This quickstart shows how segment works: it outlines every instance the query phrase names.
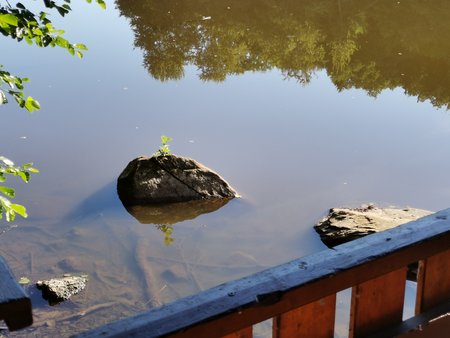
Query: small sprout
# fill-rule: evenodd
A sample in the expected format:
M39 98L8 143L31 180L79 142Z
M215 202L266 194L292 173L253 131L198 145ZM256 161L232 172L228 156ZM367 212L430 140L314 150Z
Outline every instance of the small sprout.
M161 135L161 145L157 152L156 152L152 155L157 157L160 156L167 156L171 154L171 152L169 148L169 142L172 141L172 138L168 137L163 135L162 137Z

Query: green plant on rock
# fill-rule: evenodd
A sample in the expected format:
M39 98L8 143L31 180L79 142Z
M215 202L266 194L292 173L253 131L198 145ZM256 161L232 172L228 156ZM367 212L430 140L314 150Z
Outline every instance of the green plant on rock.
M171 150L169 148L169 142L172 141L172 138L168 137L163 135L162 137L161 135L161 145L159 148L159 149L152 155L157 157L160 156L167 156L171 154Z

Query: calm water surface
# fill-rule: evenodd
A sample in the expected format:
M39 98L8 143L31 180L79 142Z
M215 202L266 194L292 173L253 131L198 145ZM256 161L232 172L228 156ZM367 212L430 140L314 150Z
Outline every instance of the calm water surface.
M450 46L447 38L450 27L450 6L446 1L428 2L318 1L313 3L234 1L190 1L182 4L171 1L124 1L108 2L108 11L81 3L73 4L74 12L59 23L73 42L85 42L90 49L81 61L58 50L39 49L2 40L2 63L9 71L33 79L26 92L39 99L43 108L32 116L10 104L1 108L1 153L19 163L31 161L42 171L26 186L17 184L18 202L27 205L30 218L16 221L17 228L1 225L0 251L18 276L26 276L34 281L68 273L88 273L89 281L86 291L63 304L52 307L45 304L33 288L35 325L13 336L67 336L292 259L325 249L311 227L332 207L370 203L439 210L449 206L450 138L450 116L447 110L450 99ZM158 148L160 135L171 136L173 153L192 157L221 173L242 196L216 211L173 225L173 245L164 245L164 234L154 224L141 224L122 207L115 190L116 179L128 162L139 155L150 155Z

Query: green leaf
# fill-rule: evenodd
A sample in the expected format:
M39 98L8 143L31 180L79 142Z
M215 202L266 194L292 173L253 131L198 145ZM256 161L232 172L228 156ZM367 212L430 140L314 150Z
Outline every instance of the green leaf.
M0 196L0 203L2 204L3 208L8 209L10 208L11 202L6 198L2 196Z
M12 161L7 158L3 156L0 156L0 161L4 163L7 166L12 166L15 164Z
M88 49L86 45L78 43L79 44L74 44L74 46L73 44L74 48L85 51L89 50Z
M64 48L68 48L69 44L68 40L65 39L60 36L58 36L55 41L58 46Z
M6 209L6 220L7 222L11 222L14 221L15 217L15 213L11 210L10 209Z
M27 172L19 171L17 174L23 181L27 183L29 182L30 174Z
M8 25L15 26L17 27L19 22L18 17L12 14L0 14L0 25L4 25L4 24Z
M68 13L68 10L62 7L56 7L56 9L62 17L66 16L64 15Z
M169 142L173 139L169 137L163 135L162 137L161 135L161 141L162 145L165 145L169 143Z
M101 8L105 10L106 8L106 3L102 0L97 0L97 2L100 6Z
M33 33L36 35L42 36L44 35L42 31L38 28L34 28L36 29L33 29Z
M3 91L0 90L0 105L8 103L8 101L6 95Z
M40 36L36 36L34 37L36 45L40 46L38 47L43 47L43 45L42 40Z
M28 217L26 210L26 209L23 205L17 204L15 204L11 203L10 206L11 209L18 214L23 217L26 218Z
M4 194L4 195L8 197L13 198L15 197L15 190L11 188L3 186L0 186L0 192Z
M28 97L25 102L25 108L30 112L34 112L32 111L38 110L40 109L40 105L38 101L34 100L32 97Z
M23 164L21 167L22 169L32 173L39 173L39 170L33 167L33 163L30 162L30 163Z

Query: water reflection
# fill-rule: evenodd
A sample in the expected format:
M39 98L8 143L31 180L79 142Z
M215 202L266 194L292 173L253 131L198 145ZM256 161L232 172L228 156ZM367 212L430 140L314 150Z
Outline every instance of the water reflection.
M203 214L211 213L225 206L231 200L226 198L218 199L206 199L175 203L143 205L129 205L126 203L127 199L122 196L123 193L116 181L112 181L95 192L86 198L63 217L65 222L71 222L74 220L83 221L108 214L114 214L123 208L141 224L154 224L156 228L164 234L164 244L168 245L173 243L174 239L172 235L174 231L173 225L185 221L192 220ZM0 228L0 235L10 230L13 226Z
M116 0L116 4L122 15L129 17L135 36L135 45L144 50L144 63L152 76L160 80L178 79L184 76L184 65L194 65L198 68L200 79L222 81L229 75L241 74L247 71L264 71L274 68L280 69L286 78L292 78L304 84L309 83L316 70L325 69L338 89L361 88L375 96L384 89L402 87L408 95L417 96L419 101L429 100L436 106L450 106L450 45L444 32L450 31L450 4L443 0L430 2L418 1L337 1L325 0L309 2L268 0L263 2L254 0L226 1L203 1L193 0L184 2L147 0L135 1Z
M141 224L165 224L172 225L187 220L191 220L203 214L212 212L217 210L225 205L229 202L229 199L205 199L203 200L198 200L185 202L165 204L147 205L125 206L128 212L136 218Z
M0 251L17 276L26 276L33 281L67 273L87 273L91 277L86 292L70 302L52 309L45 305L34 309L35 327L14 336L68 336L147 309L154 304L167 302L322 249L323 245L312 227L330 207L375 202L385 205L409 205L432 210L444 209L450 197L447 181L450 162L444 154L450 153L450 122L447 115L425 104L416 104L398 91L384 94L375 102L359 91L337 94L321 69L343 88L355 86L371 88L403 86L414 93L448 102L448 43L445 39L450 11L443 1L426 2L430 7L413 0L398 5L380 1L358 20L367 22L364 32L356 36L357 50L350 56L349 66L333 69L328 40L335 36L347 37L341 31L351 16L349 4L363 12L366 2L342 1L342 16L312 10L325 2L321 1L293 3L262 1L256 5L247 1L217 3L186 0L175 5L170 1L147 3L151 18L141 18L143 2L133 1L119 3L123 15L127 13L137 29L139 20L147 21L149 32L141 31L141 40L159 41L167 36L160 47L169 46L170 32L179 25L172 54L155 48L149 60L166 72L172 56L192 31L187 20L195 16L204 31L201 39L244 30L234 41L219 39L198 46L225 48L218 54L223 63L200 59L208 52L194 49L187 39L186 55L181 55L181 72L184 64L198 65L201 77L223 68L225 76L248 70L279 68L292 79L296 68L319 76L304 89L293 81L279 81L277 71L260 74L245 74L220 85L198 81L192 66L186 70L186 78L179 82L162 84L150 78L140 65L141 53L131 51L127 20L119 20L115 10L90 17L91 10L73 12L74 29L96 27L95 34L83 34L78 40L90 46L89 56L82 61L63 60L64 70L55 71L59 56L34 65L44 51L31 48L24 64L17 55L10 56L37 85L30 92L46 103L46 111L30 117L22 113L6 112L4 125L21 126L2 130L1 141L17 159L32 160L43 170L19 195L28 198L20 201L29 207L31 219L16 219L18 227L0 235ZM163 244L164 235L152 225L140 224L125 211L116 193L116 179L130 157L148 153L153 140L165 132L177 139L176 151L202 160L217 168L239 188L245 198L231 201L219 210L173 226L175 242L168 247ZM299 24L301 19L308 18L304 25L311 33L320 29L316 44L305 40L298 27L277 22L282 19ZM249 59L230 55L233 44L243 44ZM73 93L86 99L71 105ZM410 19L402 13L412 6ZM293 37L292 47L288 43L289 29ZM350 78L337 77L346 70Z
M174 230L173 225L180 222L194 219L203 214L214 212L228 203L230 199L205 199L186 202L164 204L148 205L136 205L128 206L124 204L125 209L142 224L155 224L155 227L164 234L164 243L169 246L174 240L172 235Z

